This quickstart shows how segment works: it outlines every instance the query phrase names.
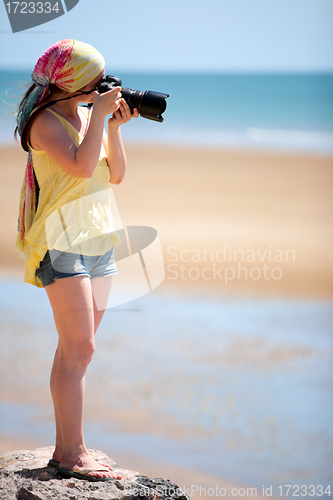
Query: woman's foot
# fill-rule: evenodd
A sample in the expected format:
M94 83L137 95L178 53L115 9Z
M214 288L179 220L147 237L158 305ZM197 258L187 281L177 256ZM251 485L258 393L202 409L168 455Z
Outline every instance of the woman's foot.
M59 467L62 459L62 451L56 445L56 447L51 460L49 461L48 465L52 467ZM99 465L112 471L112 467L108 464L105 462L101 462L103 461L96 460L96 461Z
M75 459L71 458L69 455L67 459L64 457L61 461L59 467L67 471L71 471L78 472L88 469L93 469L93 471L83 474L88 477L97 478L108 478L121 479L121 476L113 472L111 468L108 464L104 464L96 460L88 453L82 453Z
M61 448L56 444L55 449L52 456L52 460L55 462L59 462L60 463L62 456L63 453Z

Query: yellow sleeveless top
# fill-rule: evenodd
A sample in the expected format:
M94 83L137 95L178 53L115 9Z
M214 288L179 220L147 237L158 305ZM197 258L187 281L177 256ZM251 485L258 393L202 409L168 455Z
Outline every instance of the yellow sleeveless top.
M43 287L40 281L35 275L36 271L48 250L53 249L90 256L103 255L113 247L121 243L113 224L110 201L108 193L110 173L107 163L104 148L102 144L99 160L91 178L76 177L65 170L43 151L38 151L31 149L33 165L40 189L37 211L32 226L26 236L27 248L25 267L25 281L38 287ZM69 122L52 110L47 109L59 119L78 147L84 138Z

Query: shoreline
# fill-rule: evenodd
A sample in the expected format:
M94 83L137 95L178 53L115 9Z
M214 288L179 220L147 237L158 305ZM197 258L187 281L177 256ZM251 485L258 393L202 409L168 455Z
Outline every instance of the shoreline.
M259 145L251 145L246 143L242 144L220 144L216 143L210 144L191 142L178 142L158 139L149 141L139 139L125 138L123 140L126 151L128 148L135 149L146 149L157 148L161 150L168 149L176 149L181 151L196 150L215 152L221 153L242 154L248 154L282 156L293 158L298 158L303 157L315 159L322 159L333 160L333 149L314 149L310 150L290 147L267 145L263 144ZM5 148L17 148L21 145L14 140L0 138L0 149Z
M333 298L333 275L332 244L333 203L331 194L333 185L333 158L304 154L293 154L180 146L134 145L126 145L128 164L125 181L112 187L124 225L143 225L155 228L158 233L163 253L166 277L160 287L165 292L177 290L187 293L207 293L237 296L242 295L254 297L283 297L329 299ZM1 267L7 275L14 274L23 279L24 262L14 251L19 195L26 162L26 154L16 145L1 148L1 183L2 187L1 208L6 217L2 218L0 256ZM228 259L228 250L238 251L236 258ZM290 258L287 262L285 257L288 250Z

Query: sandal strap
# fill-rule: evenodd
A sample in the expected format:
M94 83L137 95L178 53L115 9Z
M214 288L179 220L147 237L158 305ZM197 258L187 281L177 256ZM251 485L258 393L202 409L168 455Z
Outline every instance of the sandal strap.
M89 468L87 469L82 469L72 471L81 474L86 474L92 472L110 472L110 470L106 468L101 469Z

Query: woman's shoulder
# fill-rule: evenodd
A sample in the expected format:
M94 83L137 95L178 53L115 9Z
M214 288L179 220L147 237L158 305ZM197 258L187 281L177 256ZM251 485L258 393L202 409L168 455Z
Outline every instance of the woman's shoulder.
M29 134L29 143L33 150L43 150L41 143L50 140L54 140L61 141L66 136L71 135L72 129L71 125L61 115L48 108L38 114L31 126Z
M41 137L53 136L61 134L64 127L62 122L51 110L45 109L38 114L34 120L31 126L29 133L29 143L32 149L39 150L43 149L39 144Z
M52 127L56 126L61 125L64 120L65 122L65 119L60 115L56 112L50 108L46 108L37 115L32 124L31 128L35 127L37 123L39 126L43 125L47 125Z

